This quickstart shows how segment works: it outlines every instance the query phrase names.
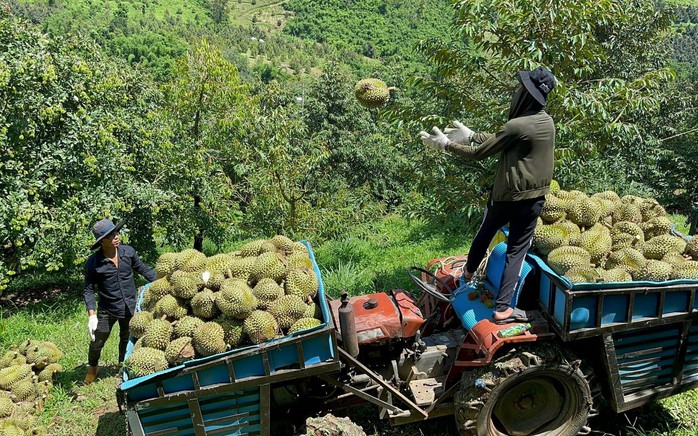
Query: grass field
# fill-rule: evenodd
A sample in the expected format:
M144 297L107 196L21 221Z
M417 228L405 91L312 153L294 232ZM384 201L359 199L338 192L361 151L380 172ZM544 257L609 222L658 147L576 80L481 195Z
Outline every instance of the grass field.
M117 351L118 325L103 351L101 379L88 386L82 384L86 369L85 363L89 340L86 331L86 314L82 300L81 277L34 277L16 281L0 301L0 351L27 338L53 341L66 353L62 363L66 371L59 375L52 394L41 417L41 422L48 430L49 435L81 436L86 435L112 436L123 435L125 431L124 417L118 410L114 393L118 384ZM455 222L444 225L391 217L375 224L356 229L353 237L319 244L314 247L328 293L336 297L344 288L352 294L367 293L398 288L414 290L405 273L405 267L412 265L424 266L431 258L466 253L471 237ZM698 391L691 391L620 415L606 411L592 423L597 435L698 435ZM456 434L454 420L449 417L406 426L392 428L385 422L377 419L377 409L368 406L352 409L349 416L370 435L425 435L435 436ZM679 223L682 217L674 217ZM22 293L12 294L21 289Z

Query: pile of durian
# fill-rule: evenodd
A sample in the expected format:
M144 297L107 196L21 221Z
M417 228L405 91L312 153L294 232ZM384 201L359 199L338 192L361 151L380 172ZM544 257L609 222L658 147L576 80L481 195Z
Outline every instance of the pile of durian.
M0 357L0 435L45 435L45 430L37 425L38 415L42 412L45 400L51 390L56 373L64 371L62 367L58 362L63 356L62 351L51 342L28 340L19 345L12 347Z
M647 281L658 282L674 279L698 279L698 237L693 237L688 241L672 232L672 223L668 218L665 209L654 199L628 195L621 197L613 191L598 192L590 196L580 191L564 191L553 181L534 234L533 247L541 255L547 258L547 264L557 273L564 276L572 283Z
M125 366L131 379L157 372L195 358L210 356L247 345L257 344L320 325L322 316L316 300L319 284L307 247L281 234L272 238L252 241L243 245L239 251L208 256L194 249L187 249L178 253L166 253L160 256L155 266L158 277L144 292L140 311L135 314L129 324L131 336L138 339L130 356L126 359Z

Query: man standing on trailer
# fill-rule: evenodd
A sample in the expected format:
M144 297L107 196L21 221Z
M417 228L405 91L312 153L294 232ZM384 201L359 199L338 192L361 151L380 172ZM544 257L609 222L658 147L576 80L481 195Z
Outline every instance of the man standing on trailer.
M553 176L554 158L555 128L553 120L544 110L548 95L557 83L553 74L544 67L539 67L531 71L521 71L518 75L519 84L512 98L508 120L496 134L476 133L459 122L454 120L455 128L446 129L446 134L435 126L433 136L423 131L419 135L426 146L437 150L448 151L473 160L482 160L499 152L499 162L495 179L482 224L473 241L467 260L465 278L470 279L480 264L492 239L500 228L509 223L506 260L495 304L494 322L502 323L527 320L526 312L510 306L520 276L525 256L532 243L533 234Z

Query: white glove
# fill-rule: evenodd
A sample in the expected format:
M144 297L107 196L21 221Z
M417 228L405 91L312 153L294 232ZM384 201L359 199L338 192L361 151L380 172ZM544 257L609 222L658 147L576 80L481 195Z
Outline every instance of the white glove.
M424 144L429 147L436 150L444 150L449 141L446 135L439 129L437 127L433 127L434 135L430 135L424 131L421 131L419 134Z
M88 332L90 337L92 341L95 341L95 332L97 328L98 322L97 315L90 315L88 321Z
M448 139L452 142L463 145L468 145L472 142L472 138L474 134L472 130L455 119L452 124L456 127L454 128L446 128L444 132Z

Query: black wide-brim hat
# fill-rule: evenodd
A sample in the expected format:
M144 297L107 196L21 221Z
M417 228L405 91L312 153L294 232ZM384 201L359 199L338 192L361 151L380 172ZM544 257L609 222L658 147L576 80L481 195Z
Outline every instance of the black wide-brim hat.
M118 231L122 228L125 223L125 219L115 225L110 219L104 219L97 222L93 227L93 233L96 239L94 243L89 249L93 250L99 247L102 240L112 232Z
M531 71L520 71L519 76L521 83L537 102L544 106L546 105L548 95L557 84L557 80L553 74L550 71L543 67L538 67Z

